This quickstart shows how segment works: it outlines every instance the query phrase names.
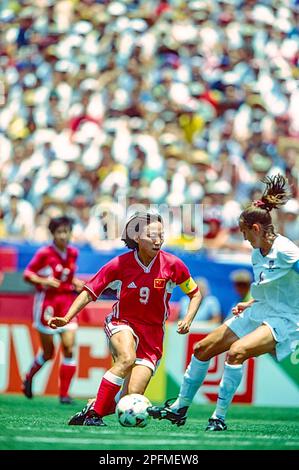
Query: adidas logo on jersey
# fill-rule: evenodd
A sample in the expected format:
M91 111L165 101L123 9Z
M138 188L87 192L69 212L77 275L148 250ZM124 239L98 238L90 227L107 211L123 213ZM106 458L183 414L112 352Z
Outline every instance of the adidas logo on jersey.
M131 282L128 286L128 288L137 288L136 284L133 282Z

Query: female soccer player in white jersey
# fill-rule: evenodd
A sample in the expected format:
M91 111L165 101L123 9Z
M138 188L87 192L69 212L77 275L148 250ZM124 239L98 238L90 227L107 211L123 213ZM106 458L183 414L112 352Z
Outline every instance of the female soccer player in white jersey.
M289 355L299 342L299 298L298 294L299 274L299 248L290 240L275 233L270 213L272 209L278 208L286 203L289 195L284 176L278 175L263 180L266 186L261 200L255 201L241 213L239 221L240 230L253 247L252 259L254 279L251 289L253 300L237 304L233 309L234 316L195 345L191 361L185 373L178 397L173 404L169 399L163 407L150 407L149 414L155 418L167 419L178 425L185 424L187 411L198 389L203 382L208 370L211 358L228 350L223 376L220 385L216 408L206 428L207 431L222 431L227 429L225 422L226 413L242 378L243 363L249 358L268 353L274 354L279 362Z
M110 370L104 374L94 403L78 414L68 424L82 424L92 426L105 426L102 417L113 412L115 408L115 398L126 380L124 392L143 394L162 355L162 347L165 321L169 312L169 300L173 289L177 284L190 298L189 307L185 318L178 322L178 333L186 334L200 304L201 296L197 286L184 263L177 257L161 250L163 239L163 223L160 215L146 213L137 213L127 222L122 239L132 251L114 258L100 269L94 277L84 286L83 291L74 302L64 317L53 317L48 324L54 329L68 324L90 301L95 301L107 287L117 290L118 301L114 305L111 314L107 316L105 323L105 331L109 341L114 363Z

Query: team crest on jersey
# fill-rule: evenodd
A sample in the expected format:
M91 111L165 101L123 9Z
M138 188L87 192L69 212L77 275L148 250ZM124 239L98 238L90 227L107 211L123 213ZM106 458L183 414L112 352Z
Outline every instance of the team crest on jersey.
M165 279L161 279L158 278L154 279L154 288L164 288L166 283L166 280Z
M275 268L274 265L274 260L269 260L269 266L268 270L269 272L273 272Z

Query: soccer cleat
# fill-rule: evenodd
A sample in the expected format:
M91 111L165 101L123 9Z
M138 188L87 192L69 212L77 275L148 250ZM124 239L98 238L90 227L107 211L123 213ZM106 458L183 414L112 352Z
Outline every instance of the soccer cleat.
M68 425L77 425L82 426L89 410L90 410L93 404L93 400L92 402L86 404L84 408L80 411L75 414L75 415L71 417L68 423Z
M22 384L22 391L25 396L30 399L33 398L32 389L32 379L26 378L25 379Z
M151 406L146 409L148 413L153 419L157 419L161 420L164 419L169 420L172 424L176 424L178 426L182 426L185 424L187 417L186 415L188 408L187 406L174 410L170 408L171 402L175 401L174 399L170 399L165 402L164 406L160 407L156 406Z
M97 414L93 409L92 409L87 412L87 415L83 423L84 426L106 426L106 425L103 421L102 417Z
M219 418L210 418L208 422L208 424L205 430L206 431L222 431L227 430L227 427L223 419Z
M59 399L60 403L63 404L73 404L73 401L71 397L67 396L61 396Z

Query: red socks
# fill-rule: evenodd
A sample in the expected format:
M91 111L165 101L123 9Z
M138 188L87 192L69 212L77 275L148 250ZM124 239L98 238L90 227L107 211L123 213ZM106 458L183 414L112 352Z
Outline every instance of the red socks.
M46 361L44 359L42 354L38 354L35 358L30 370L29 371L26 375L26 379L32 379L34 375L38 372Z
M76 371L76 365L73 359L64 359L60 366L59 374L60 380L60 387L59 393L60 397L67 397L68 395L69 390L71 382Z
M113 413L116 405L115 401L115 397L124 382L123 378L117 376L109 371L104 374L97 394L96 400L93 407L97 414L102 417Z

